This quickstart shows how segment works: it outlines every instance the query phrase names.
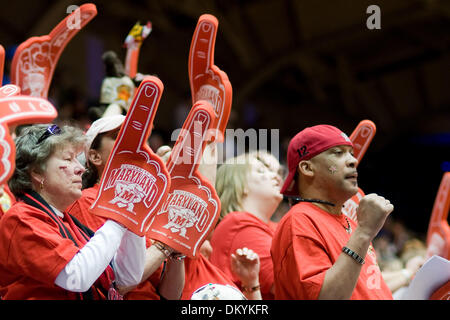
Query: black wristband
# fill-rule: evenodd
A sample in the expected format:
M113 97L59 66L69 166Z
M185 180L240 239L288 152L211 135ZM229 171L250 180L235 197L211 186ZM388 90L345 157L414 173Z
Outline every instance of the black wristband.
M365 262L365 260L355 252L348 248L344 246L342 250L342 251L351 257L360 264L363 265Z

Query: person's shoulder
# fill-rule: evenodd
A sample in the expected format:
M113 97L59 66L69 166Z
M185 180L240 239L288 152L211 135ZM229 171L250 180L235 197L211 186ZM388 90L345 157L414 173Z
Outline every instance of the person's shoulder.
M250 213L239 211L234 211L225 215L223 219L220 222L217 227L222 226L222 227L227 226L234 226L241 223L253 220L252 216Z
M228 226L226 227L234 229L237 231L245 229L249 227L255 227L260 228L265 230L266 229L270 230L269 225L265 222L251 213L243 211L230 212L232 213L227 214L218 226L223 223L223 226Z
M318 210L317 208L309 203L301 202L291 207L289 211L285 214L278 224L277 231L275 232L284 232L288 227L292 234L297 234L302 233L302 229L308 230L315 224L314 220L317 220Z
M4 218L9 218L22 217L47 217L47 215L41 210L34 207L22 201L17 201L19 202L14 203L9 210L5 213Z
M293 205L280 221L280 223L283 219L288 220L308 219L311 215L314 215L316 211L315 207L308 203L302 202L299 203L294 205Z
M18 201L6 212L0 221L0 230L11 230L15 228L20 225L24 226L27 228L33 228L42 223L52 223L51 218L47 214L40 210L23 202L24 201Z

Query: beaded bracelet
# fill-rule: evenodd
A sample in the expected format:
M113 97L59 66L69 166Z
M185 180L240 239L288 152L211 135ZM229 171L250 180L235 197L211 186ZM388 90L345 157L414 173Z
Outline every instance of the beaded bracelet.
M152 244L159 250L168 258L172 255L173 251L167 248L165 245L158 241L156 241Z
M365 262L365 260L355 252L348 248L344 246L342 250L342 251L351 257L360 264L363 265Z

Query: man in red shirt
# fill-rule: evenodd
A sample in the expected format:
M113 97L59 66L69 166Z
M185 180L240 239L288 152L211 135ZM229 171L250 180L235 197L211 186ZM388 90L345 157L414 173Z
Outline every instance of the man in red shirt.
M375 194L370 194L361 199L357 213L358 223L342 214L342 205L358 191L356 164L357 160L353 157L353 145L347 136L337 128L327 125L320 125L304 129L291 140L288 149L288 165L289 173L280 192L298 201L281 220L272 242L271 252L274 268L275 299L392 299L392 294L382 278L371 242L383 225L387 217L393 210L393 205L389 201Z

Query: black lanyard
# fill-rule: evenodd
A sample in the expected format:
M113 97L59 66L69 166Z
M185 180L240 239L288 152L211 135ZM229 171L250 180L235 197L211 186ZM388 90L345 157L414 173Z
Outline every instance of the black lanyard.
M57 224L60 233L63 238L69 239L73 242L76 247L79 247L72 234L64 224L60 218L54 211L51 207L38 193L34 191L30 191L29 193L25 193L18 197L22 200L27 204L44 212ZM87 242L93 236L94 232L77 220L77 219L70 215L70 217L73 221L76 226L80 229L79 232ZM80 294L80 298L84 300L93 300L92 286L89 290Z

